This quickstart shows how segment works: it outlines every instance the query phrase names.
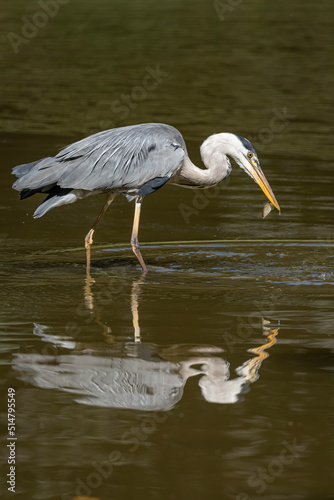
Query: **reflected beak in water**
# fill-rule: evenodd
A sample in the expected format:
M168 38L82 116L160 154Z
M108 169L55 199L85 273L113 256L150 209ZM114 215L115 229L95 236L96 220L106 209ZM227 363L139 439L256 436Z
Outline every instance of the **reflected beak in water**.
M270 202L274 205L276 209L280 211L280 207L270 186L257 160L253 159L254 160L248 160L247 172L260 187Z

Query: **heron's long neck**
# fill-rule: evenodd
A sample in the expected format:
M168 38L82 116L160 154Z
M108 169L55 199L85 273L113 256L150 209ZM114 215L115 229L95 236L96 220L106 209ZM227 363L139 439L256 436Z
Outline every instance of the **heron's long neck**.
M181 168L174 176L171 180L171 182L182 186L197 187L209 187L219 183L227 177L231 170L231 165L226 155L217 150L206 153L205 148L201 147L201 154L205 169L198 168L197 166L192 163L188 156L185 156L185 158Z

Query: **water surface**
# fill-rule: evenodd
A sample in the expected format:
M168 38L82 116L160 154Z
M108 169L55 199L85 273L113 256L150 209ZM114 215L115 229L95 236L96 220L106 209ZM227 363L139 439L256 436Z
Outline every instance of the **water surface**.
M243 2L219 15L213 2L93 2L71 0L15 53L7 33L22 33L24 15L31 20L41 6L31 1L19 1L2 8L1 107L0 299L1 303L1 412L6 422L7 388L16 390L16 498L23 499L177 499L334 499L333 409L333 247L334 243L332 129L333 103L333 7L331 2ZM142 252L150 272L143 276L129 245L134 205L117 197L94 236L91 278L86 278L83 239L105 200L100 195L53 211L37 221L31 217L42 197L20 201L11 187L10 167L56 153L60 148L97 130L147 121L168 122L181 130L188 145L190 157L200 165L199 145L212 132L231 131L251 139L282 209L262 220L263 193L237 166L215 196L167 186L144 200L140 233ZM7 433L2 434L1 494L6 499ZM158 70L157 85L149 91L142 82ZM131 98L124 110L124 95Z

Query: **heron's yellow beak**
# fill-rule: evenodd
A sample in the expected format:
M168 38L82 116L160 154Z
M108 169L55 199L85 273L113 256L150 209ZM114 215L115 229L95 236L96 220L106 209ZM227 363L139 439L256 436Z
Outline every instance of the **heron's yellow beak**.
M266 196L273 205L280 211L280 207L270 186L265 176L258 163L254 160L248 160L249 164L248 169L247 169L250 175L254 180L260 187Z

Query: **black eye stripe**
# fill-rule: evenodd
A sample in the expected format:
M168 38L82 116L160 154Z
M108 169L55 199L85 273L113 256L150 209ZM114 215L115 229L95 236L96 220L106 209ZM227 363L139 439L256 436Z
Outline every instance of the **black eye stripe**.
M254 148L250 142L246 139L242 137L237 135L238 138L243 145L246 150L252 152L254 155L255 153L255 152Z

